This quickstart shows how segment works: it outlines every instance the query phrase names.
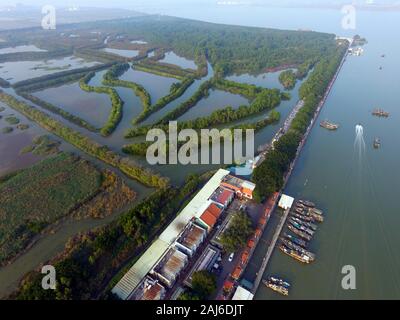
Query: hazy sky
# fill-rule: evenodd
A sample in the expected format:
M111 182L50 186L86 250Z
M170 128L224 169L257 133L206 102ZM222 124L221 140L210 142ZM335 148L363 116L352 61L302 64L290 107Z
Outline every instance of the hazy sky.
M169 6L173 7L181 5L187 6L192 5L194 6L203 4L204 5L216 4L218 2L234 2L254 4L290 5L303 4L319 4L325 6L329 4L344 4L356 3L361 4L371 2L377 4L400 3L400 0L111 0L113 1L105 0L0 0L0 7L18 3L37 6L40 5L49 4L60 7L70 6L74 5L84 7L107 7L131 9L140 9L148 7L152 8Z

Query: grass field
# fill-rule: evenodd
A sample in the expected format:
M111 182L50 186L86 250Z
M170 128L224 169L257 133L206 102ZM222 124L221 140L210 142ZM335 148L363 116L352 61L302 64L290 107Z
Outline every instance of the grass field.
M79 205L95 195L102 185L103 174L88 162L70 154L63 153L45 160L31 167L18 172L4 181L0 179L0 264L10 256L22 249L31 238L45 227L60 218L68 214Z

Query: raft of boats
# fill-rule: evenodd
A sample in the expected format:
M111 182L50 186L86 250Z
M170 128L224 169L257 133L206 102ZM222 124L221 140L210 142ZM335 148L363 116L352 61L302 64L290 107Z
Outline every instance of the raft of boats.
M308 244L311 240L317 229L317 225L316 222L323 222L323 212L319 209L316 208L313 202L305 200L298 200L293 208L287 223L288 230L289 230L294 234L285 233L280 239L280 245L279 247L281 251L299 261L307 264L313 262L315 259L315 254L307 250Z
M264 285L273 290L283 295L288 296L289 292L290 284L287 282L281 279L276 277L271 276L266 279L267 280L263 279L262 281Z

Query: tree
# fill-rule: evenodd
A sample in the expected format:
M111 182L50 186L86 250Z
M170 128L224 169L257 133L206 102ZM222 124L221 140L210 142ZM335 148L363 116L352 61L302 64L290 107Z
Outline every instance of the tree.
M240 211L235 213L229 226L226 231L222 234L221 239L221 243L223 246L225 251L230 252L234 252L241 248L245 246L248 238L252 232L252 224L250 218L243 212Z
M208 271L204 270L200 271L198 271L193 274L192 279L192 286L194 294L200 299L202 300L207 299L214 293L217 288L217 281L216 276ZM190 299L193 300L195 299Z

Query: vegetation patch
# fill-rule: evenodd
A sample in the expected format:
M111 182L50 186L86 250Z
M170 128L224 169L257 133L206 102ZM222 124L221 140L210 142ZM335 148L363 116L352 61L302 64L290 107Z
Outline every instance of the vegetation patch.
M30 152L36 155L46 156L58 153L59 151L59 147L61 144L61 142L54 139L51 136L47 135L41 135L43 136L34 137L32 145L23 148L20 152L21 154Z
M245 247L248 237L252 234L253 230L251 221L245 212L241 211L237 211L233 216L227 229L222 233L220 241L224 249L224 251L229 253L238 251L241 248Z
M11 133L13 130L13 128L11 127L5 127L3 128L2 129L2 133L7 134L7 133Z
M138 258L147 247L160 229L168 223L194 194L210 177L209 175L198 176L192 174L180 188L168 188L159 190L125 213L116 221L106 226L71 240L66 246L64 253L49 262L56 268L58 276L56 290L42 290L40 285L43 276L38 269L26 275L18 292L14 293L11 298L18 299L87 299L110 298L112 294L107 290L109 282L124 265Z
M112 172L101 172L88 162L70 154L63 153L45 160L29 168L21 170L7 178L0 186L0 201L2 205L0 209L0 264L4 264L8 260L22 250L40 233L48 226L60 219L69 215L80 218L87 217L103 217L111 213L116 209L121 208L135 197L135 193L129 188Z
M9 116L4 118L7 123L11 125L14 125L19 124L20 120L17 117L13 116Z

